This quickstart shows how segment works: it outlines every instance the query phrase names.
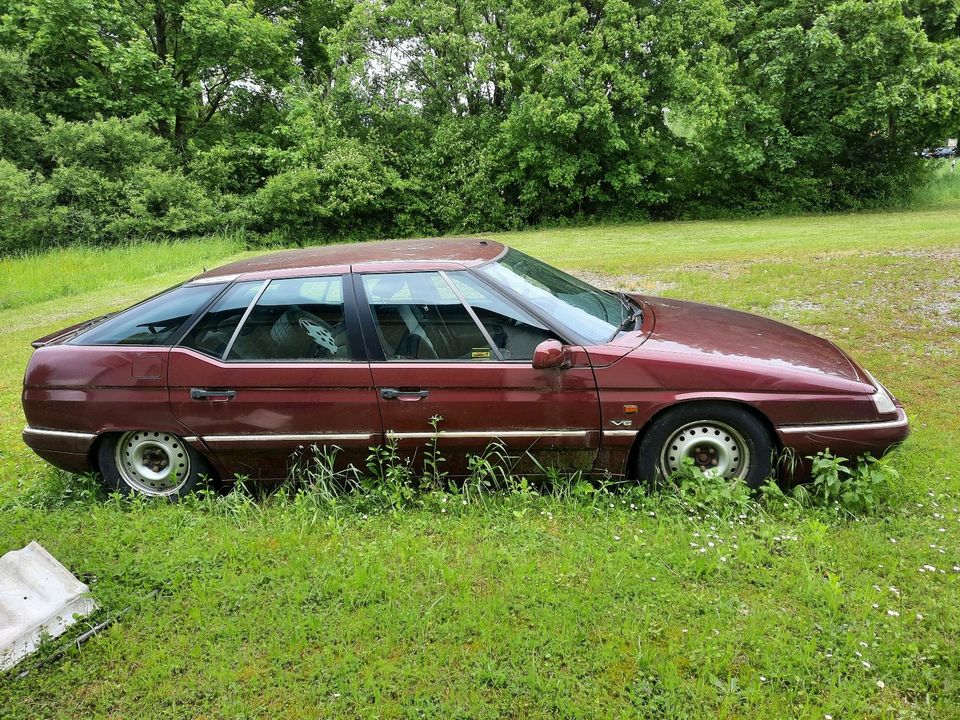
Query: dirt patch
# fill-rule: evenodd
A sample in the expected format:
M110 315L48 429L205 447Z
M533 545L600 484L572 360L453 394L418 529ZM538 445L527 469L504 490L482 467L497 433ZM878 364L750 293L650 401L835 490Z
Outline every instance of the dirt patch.
M647 294L659 294L667 290L676 289L677 283L659 280L650 276L638 275L610 275L592 272L574 271L570 274L596 287L608 290Z

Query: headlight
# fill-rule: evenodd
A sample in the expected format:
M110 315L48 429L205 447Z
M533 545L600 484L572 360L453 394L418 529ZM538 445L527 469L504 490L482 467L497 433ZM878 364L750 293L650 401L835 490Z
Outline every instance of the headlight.
M877 411L880 414L888 414L896 412L896 406L891 395L886 389L871 373L867 372L868 377L876 388L876 392L871 396Z

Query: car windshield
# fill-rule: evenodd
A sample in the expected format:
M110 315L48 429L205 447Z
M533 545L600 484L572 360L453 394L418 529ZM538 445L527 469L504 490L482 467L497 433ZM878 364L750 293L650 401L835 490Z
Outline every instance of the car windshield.
M485 265L478 269L482 274L521 297L544 316L571 330L591 344L602 344L607 342L615 335L624 319L631 311L617 295L600 290L559 270L511 248L500 260Z

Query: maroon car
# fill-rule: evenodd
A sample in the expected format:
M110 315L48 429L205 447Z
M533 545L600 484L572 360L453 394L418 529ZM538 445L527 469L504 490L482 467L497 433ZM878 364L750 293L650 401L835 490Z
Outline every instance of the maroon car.
M71 471L98 470L111 488L175 497L191 490L202 476L284 478L297 451L313 446L337 447L338 462L362 467L371 447L394 441L400 452L412 457L435 437L451 474L466 471L466 458L497 442L504 456L536 466L603 471L643 480L669 477L687 457L705 471L757 485L777 472L776 461L790 448L798 458L828 447L838 454L882 453L908 435L908 422L900 403L866 371L830 342L785 325L742 312L686 302L602 291L491 239L458 239L369 243L287 251L233 263L209 272L123 311L36 340L24 380L25 442L47 461Z

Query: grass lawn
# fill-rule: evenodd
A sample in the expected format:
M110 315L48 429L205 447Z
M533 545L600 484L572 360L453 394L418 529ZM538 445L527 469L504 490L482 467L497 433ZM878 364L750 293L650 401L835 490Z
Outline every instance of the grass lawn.
M22 679L0 675L0 717L231 718L423 717L878 718L960 718L960 205L922 211L737 221L614 225L508 234L509 244L600 283L730 306L775 317L831 338L853 353L906 403L915 432L893 462L904 478L882 511L860 517L792 507L690 516L641 493L572 497L521 492L479 501L441 494L426 496L402 511L365 514L349 503L329 505L301 499L206 498L178 505L122 502L91 493L89 483L53 473L21 445L19 391L30 340L69 323L120 307L241 253L237 240L67 253L0 263L0 552L37 540L91 586L102 607L93 620L102 620L160 588L102 635Z

